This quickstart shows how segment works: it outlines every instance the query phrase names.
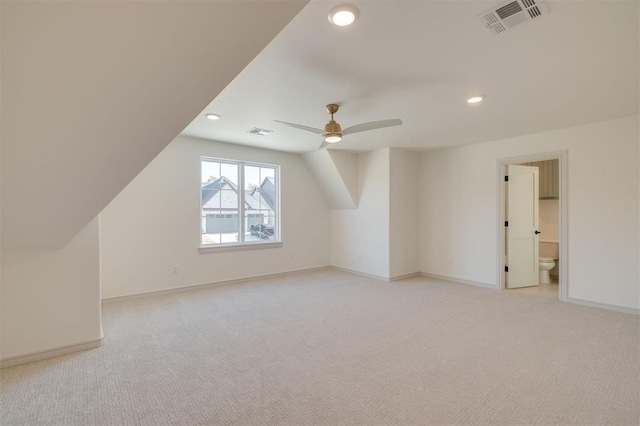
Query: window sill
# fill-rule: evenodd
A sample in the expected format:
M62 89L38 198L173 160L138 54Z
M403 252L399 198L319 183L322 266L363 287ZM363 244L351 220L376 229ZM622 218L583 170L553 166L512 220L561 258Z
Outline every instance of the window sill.
M242 251L263 249L278 248L282 248L282 242L265 242L263 243L257 243L235 244L229 244L213 246L200 246L198 249L199 254L203 254L225 252Z

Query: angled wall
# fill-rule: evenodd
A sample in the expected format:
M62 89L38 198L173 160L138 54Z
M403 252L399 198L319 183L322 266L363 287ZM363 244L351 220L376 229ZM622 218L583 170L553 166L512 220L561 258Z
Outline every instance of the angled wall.
M102 336L100 317L100 281L99 222L96 218L80 232L62 250L45 250L10 251L3 254L0 317L0 360L3 364L15 358L87 344L98 344Z
M134 1L6 1L0 2L1 69L2 161L2 248L7 249L60 249L88 223L232 80L305 5L307 1Z
M331 158L348 193L351 203L347 204L347 208L353 208L357 207L358 203L358 159L356 154L344 151L331 150L327 150Z
M358 155L357 169L358 173L358 209L344 210L335 209L331 211L331 264L336 267L387 279L389 275L389 208L390 174L389 167L390 149L388 148Z
M356 209L358 202L358 195L357 191L358 179L358 159L356 154L325 149L321 149L302 155L323 191L324 195L332 209Z
M419 189L418 158L415 153L400 149L388 148L355 156L357 163L342 163L343 177L357 183L357 194L358 204L356 209L334 209L331 213L331 254L332 266L384 279L391 280L418 272L418 210L420 193ZM350 177L346 173L357 175Z

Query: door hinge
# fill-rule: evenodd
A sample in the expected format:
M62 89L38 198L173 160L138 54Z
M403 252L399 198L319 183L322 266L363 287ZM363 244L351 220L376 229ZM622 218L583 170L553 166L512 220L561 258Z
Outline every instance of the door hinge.
M504 179L505 182L508 182L509 178L508 180L508 176L505 176Z
M508 270L508 266L505 266L505 272L510 272Z
M505 221L505 227L508 227L508 221Z

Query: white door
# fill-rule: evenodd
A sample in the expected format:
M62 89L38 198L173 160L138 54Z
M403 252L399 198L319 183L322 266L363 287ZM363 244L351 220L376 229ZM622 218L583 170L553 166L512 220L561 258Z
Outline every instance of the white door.
M538 198L539 194L538 171L537 167L513 165L508 165L507 198L507 207L506 218L508 225L506 229L507 241L507 262L508 270L506 282L507 288L515 288L539 285L539 266L538 257L539 249L538 240L539 215Z

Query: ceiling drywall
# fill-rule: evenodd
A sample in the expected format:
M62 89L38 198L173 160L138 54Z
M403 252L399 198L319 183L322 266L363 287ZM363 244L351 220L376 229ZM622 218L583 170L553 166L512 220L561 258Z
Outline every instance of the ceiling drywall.
M2 248L7 249L61 248L106 206L265 46L306 4L306 0L250 1L221 0L211 1L184 0L178 1L97 0L93 1L1 1L1 118Z
M501 1L349 1L360 9L360 18L352 27L336 28L327 21L327 13L338 2L312 1L203 111L221 113L222 119L213 123L200 114L183 132L193 136L292 152L306 152L317 149L321 142L320 136L283 126L272 120L281 120L321 128L329 118L323 107L328 103L342 104L335 119L345 127L362 122L401 117L405 125L351 135L330 148L363 151L391 146L418 149L430 149L481 142L554 129L638 113L638 52L638 1L546 1L551 13L496 35L486 30L476 16ZM488 96L483 104L472 106L465 103L465 97L482 92ZM272 134L261 136L245 133L253 126L274 130Z

